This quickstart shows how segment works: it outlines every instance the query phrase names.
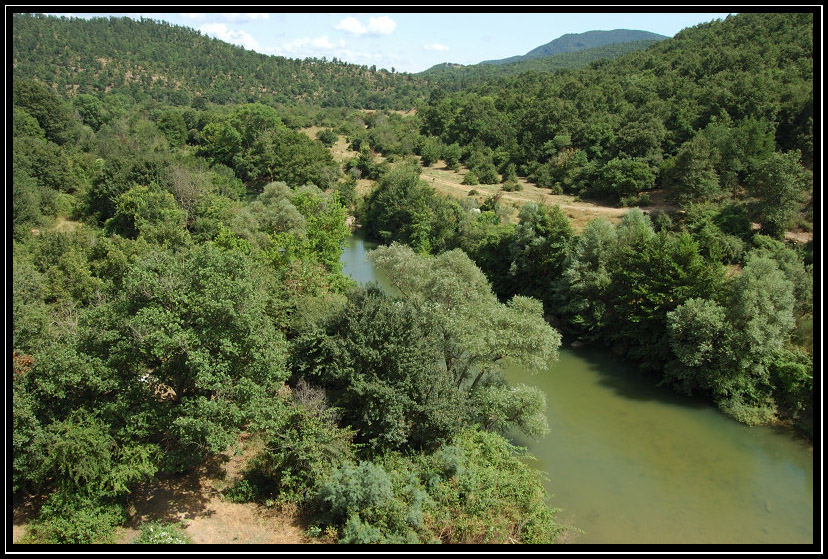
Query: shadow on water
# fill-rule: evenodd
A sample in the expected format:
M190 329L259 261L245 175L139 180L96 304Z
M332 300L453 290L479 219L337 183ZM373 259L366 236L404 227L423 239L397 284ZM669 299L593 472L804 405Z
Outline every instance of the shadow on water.
M690 409L699 409L716 408L712 403L700 397L682 395L677 393L671 388L667 386L657 386L660 380L657 376L640 371L635 363L626 360L613 354L608 350L598 346L567 347L567 349L589 365L600 376L599 384L614 391L618 396L634 401L655 401L683 407Z

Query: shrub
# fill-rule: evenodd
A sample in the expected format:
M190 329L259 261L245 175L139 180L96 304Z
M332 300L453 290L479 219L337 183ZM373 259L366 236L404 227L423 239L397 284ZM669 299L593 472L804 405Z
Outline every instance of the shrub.
M353 433L350 429L338 427L335 422L334 410L328 409L324 401L317 403L317 410L298 403L291 404L282 422L278 425L267 428L264 433L267 443L265 452L253 459L247 479L239 482L228 493L228 498L238 500L264 499L275 496L280 503L292 502L300 505L307 504L319 491L324 481L335 465L350 458L352 452L351 443Z
M334 131L330 129L325 129L317 132L316 136L319 141L323 143L327 147L332 147L338 139L338 135Z
M743 397L738 393L728 398L717 402L718 406L724 413L737 421L751 426L766 425L772 422L775 416L776 407L770 398L759 401L755 403L745 402Z
M410 471L415 468L411 461L395 453L388 453L381 458L382 464L362 461L358 467L346 462L333 474L320 493L319 498L330 519L339 529L339 543L419 543L427 538L427 533L422 533L424 510L428 498L427 494L420 486L419 477Z
M166 524L160 521L154 521L152 522L144 522L141 526L141 534L131 543L135 544L158 544L162 545L173 544L188 544L192 543L191 538L182 532L183 527L180 523L172 524Z
M364 512L372 508L380 508L386 505L393 497L391 489L391 481L384 469L369 462L363 461L357 466L347 463L341 466L332 474L330 479L322 488L319 494L319 498L327 507L332 518L336 521L340 521L356 513Z
M430 498L425 529L441 538L444 543L505 543L511 541L523 543L554 543L564 528L555 522L556 510L547 505L547 495L542 483L542 474L528 466L522 458L524 451L512 445L500 435L468 429L457 436L454 441L429 457L424 457L421 467Z
M466 185L475 185L479 184L477 176L473 171L468 171L464 177L461 184Z
M507 179L503 184L502 188L504 191L511 192L521 191L523 188L521 184L515 179Z
M243 478L225 491L224 495L230 502L237 503L241 503L254 501L256 499L258 492L258 488L247 478Z
M32 522L26 535L21 539L21 543L36 544L85 544L114 543L114 529L126 520L124 508L119 504L111 500L81 496L76 494L59 491L51 496L42 507L38 518Z

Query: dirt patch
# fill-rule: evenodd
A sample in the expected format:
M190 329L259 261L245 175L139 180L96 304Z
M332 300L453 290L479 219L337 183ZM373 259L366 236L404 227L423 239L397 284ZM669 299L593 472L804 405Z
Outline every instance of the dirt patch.
M137 489L134 493L130 521L119 531L117 543L129 543L140 535L140 524L146 521L181 522L185 534L196 544L293 544L310 543L304 535L305 528L296 513L264 507L253 503L235 503L224 500L222 490L233 485L243 474L243 466L258 451L254 442L243 441L243 453L236 455L228 454L203 466L189 475L146 484Z
M813 231L789 231L785 233L785 238L798 244L805 244L808 242L813 240Z
M248 503L234 503L225 500L221 492L242 477L244 465L258 450L254 442L243 446L244 452L238 455L226 454L186 476L171 477L143 484L134 490L129 511L130 517L126 524L116 530L115 541L119 544L129 544L140 535L140 527L143 522L158 520L167 523L181 522L185 534L196 544L268 544L272 545L313 543L305 534L305 527L297 513ZM13 504L13 520L12 543L18 542L25 533L29 522L36 517L44 498L40 497L17 498Z
M18 542L25 534L27 530L28 523L38 515L41 507L46 498L45 496L34 496L24 495L26 496L13 495L13 505L12 543Z

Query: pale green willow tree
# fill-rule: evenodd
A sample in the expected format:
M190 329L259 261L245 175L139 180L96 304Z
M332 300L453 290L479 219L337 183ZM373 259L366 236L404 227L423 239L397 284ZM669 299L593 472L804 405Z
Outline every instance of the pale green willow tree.
M428 319L428 325L438 341L446 370L452 377L457 387L473 393L501 373L506 362L517 364L533 371L543 370L556 358L561 342L561 335L544 321L542 302L530 297L514 296L506 305L499 302L484 274L462 250L456 249L433 257L420 255L408 246L395 243L372 251L370 258L380 271L385 273L404 299L420 310Z

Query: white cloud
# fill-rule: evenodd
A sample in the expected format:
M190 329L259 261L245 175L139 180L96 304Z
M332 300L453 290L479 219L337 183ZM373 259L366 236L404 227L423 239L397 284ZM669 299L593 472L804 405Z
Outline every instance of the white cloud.
M365 35L389 35L394 31L397 25L389 16L382 16L377 18L371 17L367 26L365 26L353 17L347 17L340 21L334 28L345 31L358 36Z
M248 33L240 30L233 29L229 29L225 23L207 23L199 27L199 31L203 33L214 37L226 42L243 46L247 49L260 51L258 43L254 37Z
M335 43L330 40L326 35L314 38L310 37L303 37L277 47L266 49L261 52L265 52L287 57L300 57L298 58L328 56L335 53L331 53L336 49L343 49L346 43L342 40Z
M215 22L238 23L245 23L257 20L265 20L269 18L269 13L208 13L180 13L179 16L188 19L199 21L209 20Z
M448 51L449 47L438 43L435 43L431 44L422 45L425 50L440 51Z

